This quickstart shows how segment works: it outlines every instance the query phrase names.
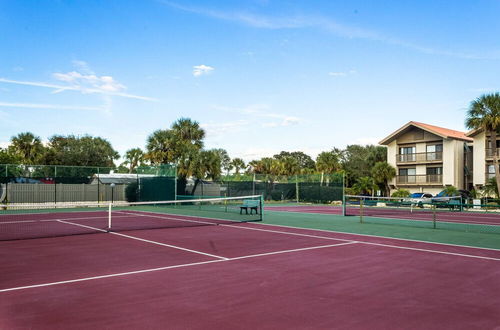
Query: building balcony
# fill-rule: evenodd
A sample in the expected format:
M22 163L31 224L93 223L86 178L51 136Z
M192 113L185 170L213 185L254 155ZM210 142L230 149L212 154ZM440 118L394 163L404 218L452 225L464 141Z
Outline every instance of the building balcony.
M486 154L486 158L489 159L493 159L493 155L494 155L493 149L489 148L487 148L486 150L485 148ZM498 148L496 149L497 157L500 158L500 148Z
M402 154L397 154L396 157L396 163L399 164L404 164L425 163L429 163L442 162L442 152L424 152L424 153Z
M396 183L399 185L429 185L442 184L442 175L440 174L434 174L430 175L414 175L400 176L396 176Z

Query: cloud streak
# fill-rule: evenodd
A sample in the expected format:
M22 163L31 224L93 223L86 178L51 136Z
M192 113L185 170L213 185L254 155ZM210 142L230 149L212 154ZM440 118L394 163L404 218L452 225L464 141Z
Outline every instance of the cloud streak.
M275 119L272 121L266 121L264 122L260 121L262 127L283 127L287 126L296 125L301 122L301 118L284 114L271 112L270 107L264 104L256 104L241 108L221 106L216 105L212 106L213 109L222 111L231 112L235 112L246 115L251 116L258 118L262 118Z
M66 105L43 104L29 103L16 103L0 102L0 107L9 108L41 109L62 110L73 110L96 111L104 111L107 110L103 107L76 106Z
M112 96L117 96L126 98L137 99L145 101L157 101L156 99L148 97L121 92L119 87L124 86L115 82L112 77L107 76L97 77L95 79L91 77L82 75L76 72L71 72L66 74L56 73L54 77L59 80L68 83L68 85L53 84L44 82L24 81L4 78L0 78L0 82L10 84L38 87L53 89L53 93L59 93L65 91L77 91L86 94L102 94ZM94 83L94 85L84 85L85 81Z
M500 51L492 52L488 54L459 52L428 47L409 42L396 38L384 35L376 31L361 28L341 23L323 16L314 16L310 15L273 17L238 11L223 11L191 6L181 5L177 3L169 1L160 1L162 4L178 10L208 17L237 23L256 28L267 29L293 29L314 28L319 29L340 37L352 39L362 39L379 42L400 47L405 48L425 54L446 56L465 59L500 59Z

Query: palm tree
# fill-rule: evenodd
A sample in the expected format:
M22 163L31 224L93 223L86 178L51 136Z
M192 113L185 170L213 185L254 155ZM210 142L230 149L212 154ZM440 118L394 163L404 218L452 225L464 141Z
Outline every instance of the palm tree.
M360 177L357 181L353 186L353 187L357 193L364 194L368 194L373 195L374 190L377 187L372 177Z
M174 134L176 138L176 142L180 142L189 144L195 146L199 151L203 146L203 140L205 136L205 131L200 127L199 123L188 118L181 118L172 124L171 129Z
M322 152L317 156L316 161L316 167L319 172L321 172L321 178L320 185L322 185L324 179L324 175L333 173L338 170L340 169L339 159L337 154L334 152Z
M170 130L157 130L150 135L147 139L147 143L146 148L147 152L145 158L149 160L152 164L160 164L172 162L174 161L174 140L175 138L173 132Z
M377 162L373 168L372 169L372 176L375 182L379 184L383 184L385 189L387 193L387 195L389 195L390 189L388 183L388 181L392 180L396 175L396 169L386 162Z
M39 159L43 157L44 147L39 137L30 132L25 132L11 138L11 143L9 147L10 151L14 154L20 158L23 163L31 165L36 164Z
M129 165L129 173L133 173L136 167L137 167L143 163L144 159L144 152L139 148L134 148L127 150L125 156L125 160L124 165Z
M282 163L283 169L283 174L287 176L292 176L298 174L300 171L300 167L299 162L296 157L291 156L287 156L282 158L280 162Z
M245 168L246 166L244 160L240 158L233 158L232 162L231 160L231 165L235 170L235 174L238 175L240 170Z
M489 134L491 138L491 149L493 157L497 187L500 187L500 179L498 158L497 151L497 132L500 127L500 92L482 95L471 103L466 116L465 124L468 129L483 129L487 135Z

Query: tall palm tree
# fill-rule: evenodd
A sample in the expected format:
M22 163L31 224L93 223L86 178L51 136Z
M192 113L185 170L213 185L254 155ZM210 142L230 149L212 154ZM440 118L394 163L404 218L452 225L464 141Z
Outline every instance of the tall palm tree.
M283 174L288 176L292 176L297 174L300 172L300 168L299 161L294 157L291 156L287 156L283 158L282 157L281 161L283 168Z
M396 175L396 169L386 162L377 162L373 168L372 169L372 176L375 182L379 184L383 184L385 189L387 193L387 195L389 195L390 189L388 183L388 181L392 180Z
M199 123L188 118L181 118L172 124L171 129L174 134L176 138L176 142L180 142L189 144L195 146L199 151L203 146L203 140L205 136L205 131L200 127Z
M18 156L24 164L28 164L32 165L37 163L37 161L43 157L44 147L39 137L30 132L25 132L11 138L11 143L9 147L10 151L14 154Z
M143 163L144 159L144 152L139 148L133 148L128 150L127 150L125 154L125 160L124 164L128 165L129 169L129 173L133 173L133 172L137 167Z
M240 158L233 158L232 162L231 160L231 165L235 170L235 174L238 175L240 170L245 168L246 166L244 160Z
M487 135L489 134L491 138L491 148L493 157L497 187L500 187L500 179L498 158L497 151L497 133L500 128L500 92L482 95L471 103L467 112L465 124L468 129L483 129Z
M321 178L320 185L322 185L324 180L324 175L333 173L340 169L340 165L339 160L337 153L329 151L330 152L322 152L317 156L316 161L316 166L317 170L321 173Z
M174 161L174 141L175 137L171 130L157 130L150 135L147 139L147 143L146 148L147 152L145 156L151 163L156 164L168 163Z

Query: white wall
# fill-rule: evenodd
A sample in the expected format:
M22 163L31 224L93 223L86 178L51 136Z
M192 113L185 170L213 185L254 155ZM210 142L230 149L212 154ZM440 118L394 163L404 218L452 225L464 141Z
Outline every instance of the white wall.
M387 162L392 166L397 169L396 161L396 157L397 153L398 153L396 140L393 141L387 145ZM396 180L396 177L389 182L389 184L395 184Z
M485 173L486 171L486 142L485 144L486 135L484 131L474 136L473 149L473 185L484 185L486 181Z

